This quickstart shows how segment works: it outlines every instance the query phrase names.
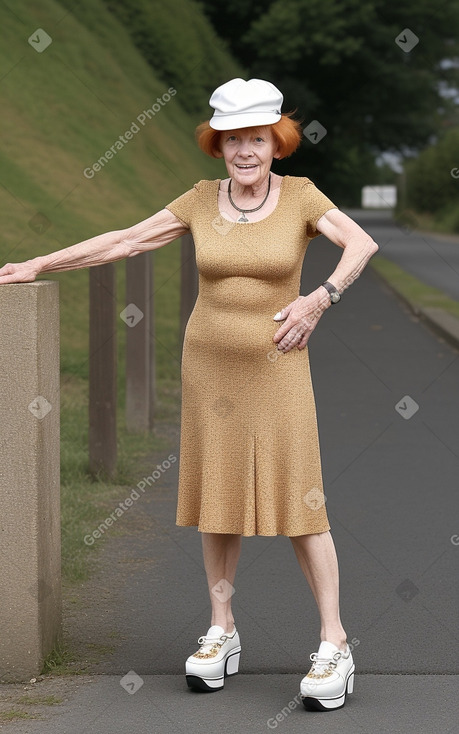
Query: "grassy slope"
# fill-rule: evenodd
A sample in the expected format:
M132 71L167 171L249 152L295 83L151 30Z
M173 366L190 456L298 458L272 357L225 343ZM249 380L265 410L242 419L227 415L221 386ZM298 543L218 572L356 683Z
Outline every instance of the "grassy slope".
M81 23L58 3L44 0L39 11L32 3L15 6L14 14L2 11L3 37L1 67L10 70L1 82L2 105L4 112L4 134L0 143L1 181L8 191L2 188L0 203L9 216L4 217L2 259L16 261L55 250L111 229L125 227L150 215L188 188L199 178L218 176L222 164L204 156L194 144L193 131L197 120L184 113L180 106L180 92L90 181L83 176L83 169L95 162L142 111L166 91L169 85L158 81L134 48L126 32L98 0L83 3L86 23ZM88 271L56 276L61 282L63 368L85 375L84 357L87 349L87 291ZM164 319L170 312L169 322L158 323L159 337L164 336L168 347L177 355L177 340L168 340L167 335L177 322L177 278L168 281L173 254L177 263L178 247L171 246L168 252L160 251L156 256L158 307ZM38 27L42 27L53 37L53 42L41 55L32 49L26 38ZM28 221L38 211L44 213L53 224L43 236L29 229ZM164 363L159 359L159 376L165 376ZM202 65L209 63L208 57L203 55ZM90 33L88 25L98 30Z
M92 165L171 84L159 79L137 51L123 25L110 14L101 0L81 0L72 11L52 0L37 3L11 0L0 7L1 44L0 49L0 87L3 129L0 143L0 206L3 213L0 263L15 262L57 250L103 232L126 227L151 215L202 178L214 178L223 174L222 162L212 160L199 151L194 140L194 128L208 113L207 99L202 100L203 115L185 113L181 103L186 101L186 87L178 88L177 93L91 181L84 177L82 169ZM83 578L88 550L81 537L103 519L105 510L113 504L113 487L99 483L96 494L87 474L88 269L42 277L60 281L62 394L61 449L64 575L72 579ZM155 252L155 301L157 324L158 419L177 418L177 397L179 386L179 241ZM159 431L150 437L127 436L123 427L124 391L124 322L119 319L119 393L120 465L118 499L123 499L127 491L120 485L138 480L134 461L149 450L165 445ZM175 63L192 74L205 76L210 66L227 70L221 81L242 73L215 40L204 19L200 19L199 33L189 33L190 43L181 57L174 53ZM187 0L175 0L177 11L170 21L186 36L191 11ZM38 54L26 40L37 28L42 28L53 38L50 47ZM38 234L28 224L38 211L51 221L46 233ZM117 268L119 312L124 308L124 261Z

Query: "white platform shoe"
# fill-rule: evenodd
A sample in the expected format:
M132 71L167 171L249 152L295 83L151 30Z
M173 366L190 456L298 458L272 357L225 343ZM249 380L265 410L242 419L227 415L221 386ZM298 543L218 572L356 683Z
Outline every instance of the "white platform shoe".
M313 664L309 672L302 680L300 686L300 694L304 705L307 710L328 710L341 708L345 703L346 695L353 692L355 667L349 645L347 645L345 653L333 644L322 640L318 652L309 655Z
M186 660L186 679L189 687L207 691L213 691L223 688L225 678L238 672L241 647L238 633L235 626L231 633L225 633L224 628L218 625L213 625L208 630L207 634L198 639L200 649Z

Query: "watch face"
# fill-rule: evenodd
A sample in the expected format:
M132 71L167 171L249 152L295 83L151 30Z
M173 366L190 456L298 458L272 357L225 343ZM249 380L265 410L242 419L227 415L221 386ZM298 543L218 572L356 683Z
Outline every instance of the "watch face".
M341 297L339 293L335 292L334 292L330 294L331 299L333 303L337 303L340 299Z

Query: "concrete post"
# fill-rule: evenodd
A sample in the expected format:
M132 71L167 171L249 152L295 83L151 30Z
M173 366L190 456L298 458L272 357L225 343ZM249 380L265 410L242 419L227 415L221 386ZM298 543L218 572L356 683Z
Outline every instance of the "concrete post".
M40 280L32 283L0 285L0 585L0 682L22 681L40 673L45 658L59 638L61 625L60 478L59 333L59 284L55 281Z

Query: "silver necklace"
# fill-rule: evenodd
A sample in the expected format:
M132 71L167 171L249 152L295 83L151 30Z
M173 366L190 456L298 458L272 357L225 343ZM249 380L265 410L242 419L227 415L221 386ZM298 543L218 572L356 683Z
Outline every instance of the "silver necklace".
M263 201L260 205L255 208L251 209L242 209L237 206L233 201L231 195L231 187L232 179L230 179L228 190L228 194L229 200L232 206L242 214L237 221L240 222L246 222L250 221L246 218L245 214L255 212L262 208L266 201L268 197L270 192L271 180L271 172L269 173L268 188L267 193Z

